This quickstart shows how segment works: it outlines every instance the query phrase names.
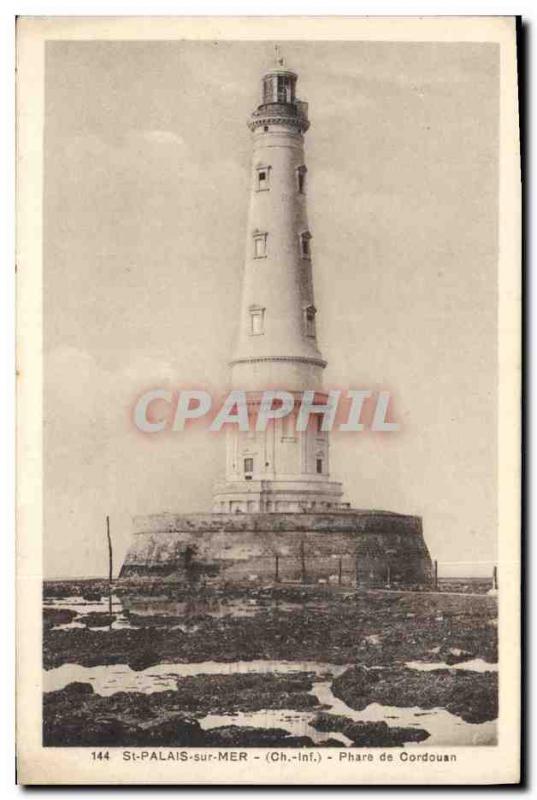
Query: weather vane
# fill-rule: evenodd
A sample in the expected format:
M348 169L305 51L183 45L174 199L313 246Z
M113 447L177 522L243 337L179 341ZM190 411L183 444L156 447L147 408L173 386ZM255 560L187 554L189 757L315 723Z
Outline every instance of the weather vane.
M284 59L282 55L281 54L279 45L275 44L275 53L276 65L279 66L284 66Z

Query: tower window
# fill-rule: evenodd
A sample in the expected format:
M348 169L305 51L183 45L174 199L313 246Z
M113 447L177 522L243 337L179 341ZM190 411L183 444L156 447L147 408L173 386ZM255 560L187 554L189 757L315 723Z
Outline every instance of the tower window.
M300 166L297 170L297 176L298 192L301 194L305 194L306 188L306 178L307 168L304 166Z
M254 462L253 458L249 457L244 459L244 474L246 480L251 480L254 468Z
M263 81L263 103L269 103L273 101L273 82L271 77L265 77Z
M254 258L265 258L267 254L267 233L256 233L253 235L254 243Z
M292 102L292 87L291 82L289 78L284 76L278 76L277 81L277 102L282 103L288 103Z
M262 335L264 332L264 319L265 309L257 306L249 308L250 314L250 335Z
M304 310L304 316L305 330L306 336L313 337L316 335L315 328L315 324L316 308L312 305L308 305Z
M316 470L317 474L322 474L323 472L323 459L321 458L317 458L316 461Z
M310 245L311 235L309 232L305 232L300 235L300 241L301 257L309 259L311 256L311 247Z
M257 167L257 185L256 187L257 191L264 191L269 190L270 186L270 167Z

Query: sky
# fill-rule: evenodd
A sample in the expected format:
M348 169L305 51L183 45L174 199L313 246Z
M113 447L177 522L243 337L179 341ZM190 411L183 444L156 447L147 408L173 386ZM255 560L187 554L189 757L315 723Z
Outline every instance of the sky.
M107 574L106 515L110 516L117 572L130 542L133 515L165 511L194 512L211 510L213 484L224 475L224 440L199 429L151 436L140 434L132 423L132 407L143 390L159 387L225 388L238 315L249 189L251 135L245 123L259 100L261 75L275 62L273 42L82 42L56 41L46 44L44 229L45 577L92 576ZM326 361L325 386L391 390L394 416L402 427L398 434L333 434L331 447L331 478L343 481L346 499L357 508L379 508L423 516L425 540L443 575L489 575L496 558L496 359L498 151L498 49L493 43L286 42L280 46L288 66L300 74L296 94L308 102L311 125L305 140L318 340Z

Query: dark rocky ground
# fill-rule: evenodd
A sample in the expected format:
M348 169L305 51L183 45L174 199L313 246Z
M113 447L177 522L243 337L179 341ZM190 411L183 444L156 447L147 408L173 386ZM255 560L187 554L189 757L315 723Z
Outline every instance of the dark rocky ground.
M274 708L299 709L320 709L314 697L303 692L304 687L311 686L311 677L306 674L296 674L292 676L242 675L218 676L201 676L178 681L178 691L166 691L149 694L137 692L119 692L107 697L97 695L90 684L75 682L58 691L44 694L44 742L46 746L273 746L283 747L342 746L341 742L329 736L317 745L307 736L293 736L284 729L227 725L204 731L196 718L208 711L216 713ZM356 722L345 717L320 712L313 718L312 726L317 730L329 733L342 732L357 746L382 747L399 746L407 742L421 742L429 736L423 729L391 727L384 722Z
M332 688L333 694L344 701L351 709L362 710L372 702L390 706L407 707L419 706L425 710L440 707L470 723L479 723L496 719L498 712L497 701L498 697L497 674L492 672L480 673L442 669L424 672L411 669L399 668L369 669L356 665L333 680Z
M275 708L308 709L317 706L315 698L306 691L311 685L311 676L302 673L289 676L263 675L230 675L200 676L179 680L177 691L166 691L149 694L138 692L120 692L104 697L95 694L92 685L85 683L72 683L61 690L44 694L44 744L50 746L267 746L289 747L312 746L313 742L307 737L295 737L282 729L257 729L230 725L203 731L196 717L203 716L206 712L218 713Z
M87 666L125 664L138 671L165 662L233 661L260 659L355 664L332 682L333 693L352 708L361 709L373 702L401 707L444 708L468 722L492 721L497 715L497 678L496 674L445 670L422 672L405 668L406 661L445 662L449 664L476 658L497 662L496 598L457 596L438 593L346 592L298 586L224 593L197 592L195 605L190 593L157 583L136 587L135 603L132 586L125 589L124 606L131 628L99 630L114 619L104 612L76 615L75 611L45 608L43 665L48 669L70 662ZM99 697L89 684L73 684L60 691L44 695L44 740L51 745L155 745L313 746L309 737L291 737L287 731L276 729L250 729L232 725L203 732L196 718L207 713L277 709L311 710L317 730L327 731L326 745L341 746L328 734L339 730L358 746L399 746L407 741L423 741L427 733L413 728L395 728L382 723L363 723L324 713L311 693L312 675L304 672L290 675L215 675L178 679L177 690L147 694L132 692ZM86 586L74 583L49 584L44 588L47 597L79 596L94 603L107 591L105 583ZM212 610L243 601L249 605L249 616L215 615ZM86 627L65 630L52 628L75 619ZM182 604L180 613L169 613L170 603ZM139 601L142 593L148 602L141 614ZM169 604L163 614L160 600Z
M126 663L136 670L162 662L225 661L263 659L315 660L341 664L358 663L371 666L403 664L410 660L442 661L480 657L489 662L497 662L496 599L492 597L455 596L428 593L350 592L338 594L286 587L278 590L250 591L247 596L258 603L252 616L214 616L204 611L199 596L196 609L186 617L160 614L156 605L154 614L127 613L134 628L103 631L85 629L53 630L48 626L44 640L44 665L46 669L68 662L86 665ZM89 614L79 619L89 628L94 624L104 626L109 619L106 615ZM219 599L223 606L234 598L223 596ZM458 657L451 650L460 650L464 653ZM45 613L64 613L52 610Z
M429 735L425 730L413 728L406 728L389 726L384 722L369 722L355 721L344 716L320 712L311 723L316 730L324 732L340 732L346 735L356 746L367 747L375 747L400 746L408 742L418 742L426 740Z

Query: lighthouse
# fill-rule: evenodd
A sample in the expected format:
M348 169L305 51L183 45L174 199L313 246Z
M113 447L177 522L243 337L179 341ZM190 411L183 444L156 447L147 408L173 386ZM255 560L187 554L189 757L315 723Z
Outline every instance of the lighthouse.
M297 74L280 63L262 76L260 102L248 121L252 139L252 156L250 172L250 195L242 283L242 292L235 350L231 362L231 383L234 388L245 391L249 416L255 419L263 390L274 389L293 393L296 407L283 418L272 420L264 431L240 431L236 425L227 430L225 480L216 486L213 511L218 513L255 512L300 512L343 508L341 484L330 480L329 457L329 432L323 430L323 409L328 399L323 390L322 375L326 365L317 342L316 315L312 271L313 245L307 212L308 186L304 136L310 125L307 104L296 97ZM296 431L297 412L304 392L312 392L312 411L306 431Z
M250 192L240 306L235 346L230 361L230 385L245 405L240 416L248 415L247 430L234 423L227 426L225 476L215 488L211 513L165 512L135 517L131 544L119 577L158 579L189 587L269 586L273 584L317 584L341 586L431 585L433 567L423 536L421 518L382 510L354 509L344 502L341 484L330 479L329 426L322 423L331 398L323 386L324 359L319 348L316 326L317 309L312 278L313 236L307 217L308 185L304 137L309 128L308 106L296 97L297 74L279 63L262 77L260 103L248 119L252 140ZM265 426L256 425L265 394L272 391L287 397L288 407ZM300 424L306 406L308 425Z

